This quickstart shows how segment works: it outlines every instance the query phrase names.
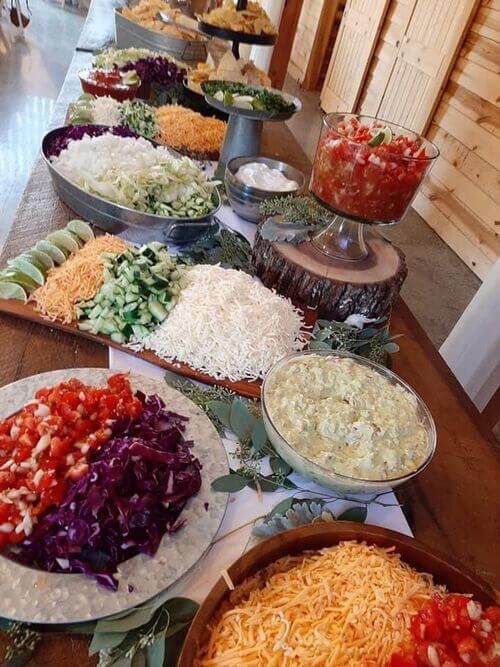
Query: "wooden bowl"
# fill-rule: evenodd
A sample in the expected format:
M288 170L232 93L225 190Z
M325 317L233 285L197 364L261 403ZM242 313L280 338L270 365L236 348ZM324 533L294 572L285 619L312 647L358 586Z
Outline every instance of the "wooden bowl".
M317 523L287 531L260 543L238 559L227 571L235 586L280 558L289 555L295 555L306 550L317 550L335 545L344 540L357 540L383 547L395 546L404 561L419 571L432 574L436 583L446 585L450 592L468 593L485 606L498 604L499 600L492 587L469 570L448 557L413 539L391 530L363 524L342 521L335 523ZM187 634L177 667L192 667L199 648L208 638L208 625L223 602L230 592L224 580L220 578L201 606Z

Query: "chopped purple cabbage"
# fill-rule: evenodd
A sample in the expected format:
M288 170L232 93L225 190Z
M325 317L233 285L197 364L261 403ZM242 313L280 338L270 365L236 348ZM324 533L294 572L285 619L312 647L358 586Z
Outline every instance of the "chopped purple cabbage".
M108 133L118 136L138 138L138 134L124 126L109 127L96 125L71 125L63 128L46 143L45 148L45 154L47 158L57 157L63 150L67 148L70 142L80 140L85 136L96 137Z
M140 553L154 556L165 533L174 533L186 523L180 516L188 499L197 494L201 485L200 463L191 452L192 441L185 441L183 434L187 418L168 411L158 395L146 397L141 392L137 394L144 406L143 414L135 420L125 420L114 425L112 438L93 455L87 474L69 487L61 505L43 516L29 537L24 540L12 556L23 563L41 568L50 572L82 573L94 578L107 589L116 590L119 584L114 576L118 564Z
M179 67L174 63L157 55L156 57L149 57L140 59L134 62L129 62L116 68L123 72L135 70L141 80L141 84L156 84L167 87L177 84L182 84L183 80L187 73L185 69Z

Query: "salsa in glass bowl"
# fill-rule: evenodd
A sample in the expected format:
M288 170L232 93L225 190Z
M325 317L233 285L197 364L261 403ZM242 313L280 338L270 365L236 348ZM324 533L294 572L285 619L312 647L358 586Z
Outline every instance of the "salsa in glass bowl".
M134 70L123 72L117 69L110 70L100 69L89 69L79 72L79 76L83 92L93 95L97 97L108 96L120 102L132 99L136 96L141 84L141 80Z
M419 187L439 152L436 146L423 137L401 126L368 116L340 113L333 113L325 116L316 152L309 190L325 205L336 213L362 223L383 223L387 224L399 222L405 214Z

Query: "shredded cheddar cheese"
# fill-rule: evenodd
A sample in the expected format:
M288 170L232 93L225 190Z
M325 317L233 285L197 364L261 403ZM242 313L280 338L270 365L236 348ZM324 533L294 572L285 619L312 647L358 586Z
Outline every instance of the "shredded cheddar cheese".
M44 317L53 321L58 320L64 323L68 324L76 319L76 303L92 298L104 282L104 264L103 253L123 253L129 245L117 236L105 235L88 241L81 249L76 252L63 264L50 270L48 274L44 285L35 290L29 298L35 303L35 307Z
M245 582L229 595L229 605L222 609L214 625L209 628L210 636L194 663L196 667L270 667L382 667L400 643L410 637L409 620L437 589L430 575L419 573L403 562L393 550L352 542L344 542L335 547L283 558Z
M168 105L157 108L156 115L160 130L157 140L171 148L197 156L217 157L221 148L225 133L226 123L215 118L205 117L195 111L176 105Z

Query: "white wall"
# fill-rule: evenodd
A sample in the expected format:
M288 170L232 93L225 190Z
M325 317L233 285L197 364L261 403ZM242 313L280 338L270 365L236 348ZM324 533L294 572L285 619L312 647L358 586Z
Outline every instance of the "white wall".
M446 362L478 409L483 410L500 385L500 259L498 259L469 305L440 349L442 355Z

